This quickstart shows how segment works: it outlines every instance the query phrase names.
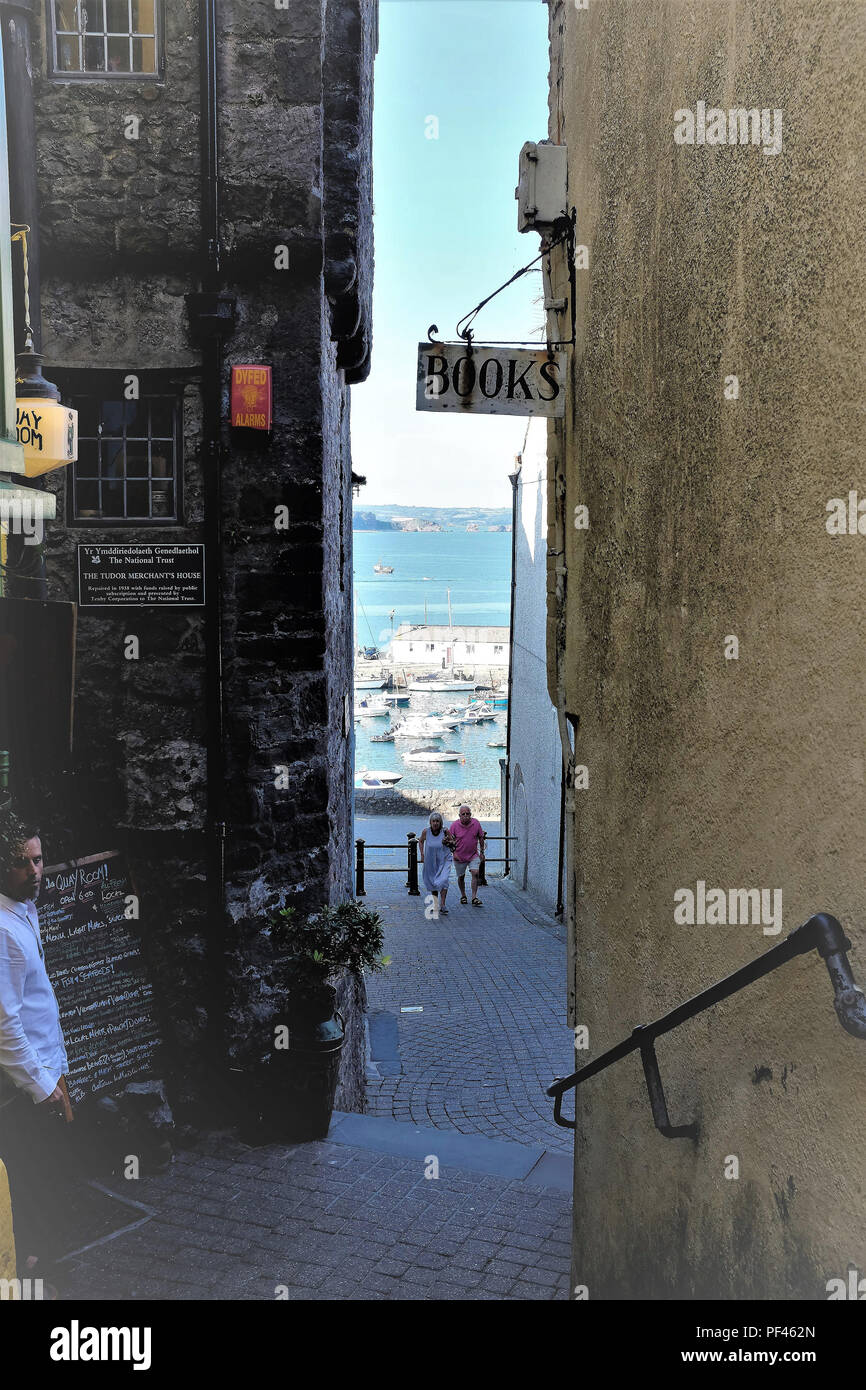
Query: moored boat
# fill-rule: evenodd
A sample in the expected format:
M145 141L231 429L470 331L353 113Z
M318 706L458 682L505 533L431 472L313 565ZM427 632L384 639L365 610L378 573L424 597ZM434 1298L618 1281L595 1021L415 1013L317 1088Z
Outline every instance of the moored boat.
M410 681L408 685L408 690L420 693L434 694L467 691L474 691L475 687L474 681L458 680L445 677L435 677L425 680L422 676Z
M386 770L371 770L363 768L356 773L355 786L392 786L402 780L402 774Z
M438 762L457 761L462 757L458 750L446 750L437 748L433 746L418 748L406 751L402 755L406 762Z

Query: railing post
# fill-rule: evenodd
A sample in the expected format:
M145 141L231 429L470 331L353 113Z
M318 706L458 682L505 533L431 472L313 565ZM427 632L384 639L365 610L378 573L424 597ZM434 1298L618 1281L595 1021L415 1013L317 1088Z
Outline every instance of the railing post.
M505 850L504 848L504 876L508 877L510 873L510 866L509 851L510 837L506 836L504 839Z
M407 888L409 896L420 896L420 891L418 883L418 843L414 832L409 832L407 836L408 844L408 869Z
M362 839L356 839L356 864L355 868L356 890L356 897L366 896L365 888L364 875L365 866L364 861L365 841Z
M478 886L488 886L487 884L485 868L485 860L481 859L479 867L478 882ZM483 847L486 854L486 842L487 834L486 832L482 832Z

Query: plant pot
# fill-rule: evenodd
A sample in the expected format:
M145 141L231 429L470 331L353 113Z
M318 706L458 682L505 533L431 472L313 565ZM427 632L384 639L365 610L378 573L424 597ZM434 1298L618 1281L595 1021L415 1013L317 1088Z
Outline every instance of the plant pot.
M270 1128L275 1138L297 1141L325 1139L330 1126L339 1074L340 1058L345 1035L343 1017L336 1009L336 994L333 986L323 985L301 994L294 993L291 1000L289 1045L287 1049L274 1052L269 1069L270 1075L268 1105Z

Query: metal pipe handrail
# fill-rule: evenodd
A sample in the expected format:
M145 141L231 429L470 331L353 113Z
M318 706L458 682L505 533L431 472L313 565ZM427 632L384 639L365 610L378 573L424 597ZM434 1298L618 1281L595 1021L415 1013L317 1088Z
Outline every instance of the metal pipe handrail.
M866 1040L866 994L855 984L846 953L852 947L837 919L826 913L818 913L794 930L779 944L723 979L649 1024L636 1027L631 1034L599 1057L565 1078L557 1078L546 1093L555 1099L554 1121L562 1127L576 1129L576 1121L561 1118L562 1096L633 1052L640 1052L653 1118L657 1129L667 1138L686 1137L696 1139L700 1130L696 1124L671 1126L654 1047L655 1039L761 978L795 957L816 949L826 964L834 992L834 1005L840 1024L853 1036Z
M388 850L407 849L407 892L409 896L420 896L418 873L419 865L418 848L419 842L414 832L408 832L407 837L407 845L374 844L369 846L362 837L355 840L355 896L359 898L366 895L365 880L367 874L384 872L403 873L402 867L386 866L378 867L366 863L366 849L376 850L381 849ZM485 831L484 841L505 841L518 838L510 836L488 836ZM506 849L506 857L484 858L487 863L509 863ZM486 881L482 871L479 877L479 884L485 887Z

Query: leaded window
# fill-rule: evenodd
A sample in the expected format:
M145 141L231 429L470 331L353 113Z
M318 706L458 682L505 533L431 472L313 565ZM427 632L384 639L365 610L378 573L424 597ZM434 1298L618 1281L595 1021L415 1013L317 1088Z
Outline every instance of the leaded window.
M54 76L111 78L160 76L160 0L48 0L51 25L52 71Z
M77 462L71 465L69 523L75 525L161 525L181 523L181 396L169 389L142 392L138 399L127 399L124 390L110 387L91 393L71 392L70 403L79 413L79 452Z

